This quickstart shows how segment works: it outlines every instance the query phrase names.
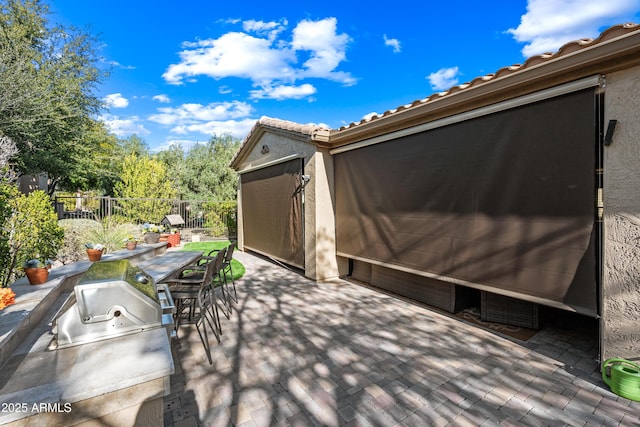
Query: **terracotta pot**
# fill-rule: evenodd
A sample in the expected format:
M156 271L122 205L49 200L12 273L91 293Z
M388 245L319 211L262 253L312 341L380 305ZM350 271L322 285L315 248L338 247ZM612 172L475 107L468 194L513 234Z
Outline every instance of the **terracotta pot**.
M129 241L130 242L126 242L126 248L129 250L135 250L137 246L137 242L133 242Z
M180 245L181 237L180 233L173 233L171 234L170 234L167 241L168 243L168 247L176 247Z
M168 242L169 236L171 235L164 233L159 235L159 242Z
M101 259L103 252L102 250L92 249L87 249L86 251L90 261L98 261Z
M31 285L36 285L46 283L49 273L49 269L42 267L37 267L35 268L25 268L24 271Z

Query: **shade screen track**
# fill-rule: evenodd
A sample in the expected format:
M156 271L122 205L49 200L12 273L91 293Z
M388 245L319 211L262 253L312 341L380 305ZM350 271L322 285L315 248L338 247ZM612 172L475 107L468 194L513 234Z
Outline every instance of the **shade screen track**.
M594 238L596 152L598 148L595 89L587 89L549 99L335 155L337 251L341 255L420 273L456 283L467 283L483 289L502 290L571 307L584 314L597 315L596 256Z
M304 268L304 254L302 218L302 196L300 183L302 171L302 158L292 160L242 174L240 181L241 185L244 244L245 248L250 249L300 268Z

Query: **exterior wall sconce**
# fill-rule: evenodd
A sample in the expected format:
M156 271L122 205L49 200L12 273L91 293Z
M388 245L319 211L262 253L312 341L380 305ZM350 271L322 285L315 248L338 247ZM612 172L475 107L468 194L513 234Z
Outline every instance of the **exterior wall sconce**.
M617 120L609 120L606 133L603 142L604 145L607 146L611 145L614 132L617 124Z

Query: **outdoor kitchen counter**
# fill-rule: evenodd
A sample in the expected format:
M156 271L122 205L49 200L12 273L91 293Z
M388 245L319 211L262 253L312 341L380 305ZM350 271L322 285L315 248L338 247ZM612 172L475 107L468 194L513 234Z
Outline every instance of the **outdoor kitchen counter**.
M162 399L169 391L169 377L174 371L170 341L164 328L150 329L122 336L56 350L48 349L53 338L49 323L59 308L69 296L69 292L63 292L49 308L43 319L0 369L0 425L14 426L31 425L80 425L84 422L123 426L128 425L162 425L163 404ZM183 266L193 262L199 257L201 253L172 251L156 257L135 263L158 282Z

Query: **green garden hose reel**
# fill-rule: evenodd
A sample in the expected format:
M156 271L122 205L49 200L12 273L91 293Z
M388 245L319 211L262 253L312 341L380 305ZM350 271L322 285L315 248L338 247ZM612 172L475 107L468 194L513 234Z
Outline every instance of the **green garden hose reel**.
M604 381L610 388L612 392L622 397L635 401L640 401L640 365L625 359L617 358L612 358L605 361L602 367L602 377Z

